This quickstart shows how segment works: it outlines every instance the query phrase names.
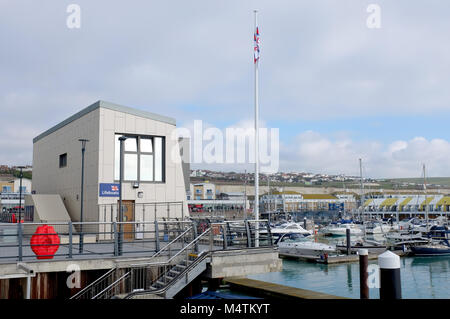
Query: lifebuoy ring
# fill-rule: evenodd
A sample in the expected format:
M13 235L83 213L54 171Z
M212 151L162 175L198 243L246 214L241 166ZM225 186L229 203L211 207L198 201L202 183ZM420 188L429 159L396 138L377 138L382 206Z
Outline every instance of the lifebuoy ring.
M44 225L37 228L34 234L31 238L30 242L31 248L36 255L37 255L37 259L52 259L59 247L60 241L59 237L52 226Z

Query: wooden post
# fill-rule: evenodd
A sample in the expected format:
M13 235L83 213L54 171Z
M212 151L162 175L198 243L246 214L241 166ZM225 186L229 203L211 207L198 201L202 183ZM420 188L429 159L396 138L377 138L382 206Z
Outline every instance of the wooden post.
M360 299L369 299L368 275L368 250L366 249L359 249L358 254L359 252L359 263L360 285Z

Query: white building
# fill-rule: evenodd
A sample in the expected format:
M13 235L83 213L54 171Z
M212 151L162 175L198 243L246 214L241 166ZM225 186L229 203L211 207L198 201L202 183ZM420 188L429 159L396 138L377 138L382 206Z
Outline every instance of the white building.
M163 217L179 217L187 216L186 192L178 140L172 134L176 127L175 119L152 113L102 101L98 101L34 138L33 143L33 180L32 189L35 194L59 194L62 199L72 221L80 221L81 201L81 177L82 155L80 139L88 139L85 154L85 161L83 221L116 221L119 196L120 136L128 137L124 143L124 178L122 194L123 203L126 208L125 217L127 221L151 220ZM153 207L147 210L145 205L153 202ZM169 202L176 205L171 206L163 204Z

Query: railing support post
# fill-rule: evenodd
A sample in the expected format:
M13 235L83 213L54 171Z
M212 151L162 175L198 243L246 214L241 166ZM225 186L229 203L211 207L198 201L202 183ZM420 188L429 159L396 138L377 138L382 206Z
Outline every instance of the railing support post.
M222 225L223 237L223 249L226 250L227 248L227 242L228 238L227 233L226 225Z
M193 223L193 231L194 239L196 239L198 235L198 231L197 228L198 224L195 220ZM194 245L194 249L196 253L197 252L199 251L198 246L198 242L196 241Z
M159 233L159 229L157 220L154 221L155 227L155 233L156 246L155 248L157 253L160 249Z
M21 261L22 261L23 255L23 235L22 224L20 220L19 219L18 226L18 260Z
M271 233L270 224L271 223L267 222L267 227L268 241L270 246L273 246L273 238Z
M250 230L249 221L246 220L244 221L246 229L247 243L247 247L251 247L251 234Z
M118 240L117 223L115 222L113 222L114 239L114 256L118 256L119 252L118 251Z
M69 240L68 257L69 259L73 258L72 253L72 244L73 240L72 227L72 221L69 221L68 224Z
M212 252L213 250L213 235L212 226L213 228L212 224L210 224L209 233L210 231L209 236L209 244L210 248L209 251Z

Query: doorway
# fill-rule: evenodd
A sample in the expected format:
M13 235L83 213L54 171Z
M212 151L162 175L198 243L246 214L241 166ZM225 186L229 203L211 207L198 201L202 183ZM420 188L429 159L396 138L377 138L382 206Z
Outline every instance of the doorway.
M123 218L123 222L133 222L135 218L134 217L134 210L135 204L134 200L122 200ZM135 234L134 230L135 230L134 224L123 224L123 239L129 241L131 241L135 239Z

